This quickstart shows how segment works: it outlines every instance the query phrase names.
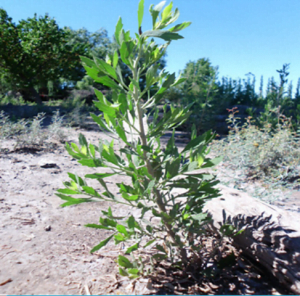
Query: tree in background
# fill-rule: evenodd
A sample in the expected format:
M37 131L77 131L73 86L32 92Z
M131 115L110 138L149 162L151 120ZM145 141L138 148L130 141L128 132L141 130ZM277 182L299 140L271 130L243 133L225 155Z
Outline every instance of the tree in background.
M21 20L16 26L5 10L0 9L0 57L1 77L8 81L13 90L19 91L25 100L29 100L34 99L36 103L41 103L40 91L47 89L47 85L49 81L56 81L61 78L73 81L80 80L85 74L80 62L79 56L88 54L89 48L88 44L79 42L70 42L71 33L66 30L59 28L56 22L47 15L38 18L37 15L26 20Z
M69 27L65 27L64 30L69 34L69 38L68 45L72 46L76 46L76 44L83 43L87 45L89 49L87 56L91 57L95 56L99 58L105 58L107 52L112 50L112 43L109 38L106 30L102 28L97 31L93 33L89 32L87 29L83 28L77 30L73 30Z
M186 81L182 84L181 89L183 96L181 100L181 104L186 105L193 103L191 109L193 113L191 116L190 124L195 124L198 133L208 128L209 123L216 110L212 108L214 99L218 88L218 86L216 82L218 73L218 67L213 67L208 59L204 58L195 61L190 61L186 66L181 75L186 78Z

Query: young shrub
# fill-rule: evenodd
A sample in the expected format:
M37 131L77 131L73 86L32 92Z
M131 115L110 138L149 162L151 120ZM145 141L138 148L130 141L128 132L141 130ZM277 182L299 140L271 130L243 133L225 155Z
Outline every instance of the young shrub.
M64 126L64 116L60 116L60 114L59 110L56 110L53 114L51 119L51 123L49 126L47 131L49 135L49 139L53 139L57 140L62 143L66 141L67 137L67 136L63 128Z
M9 139L17 135L24 133L25 129L26 131L26 125L29 123L23 119L16 122L11 121L8 114L7 116L3 110L1 111L0 112L0 140L4 140Z
M21 134L16 137L17 141L15 148L16 147L23 147L38 146L42 146L45 141L48 137L47 133L44 132L42 126L42 122L44 121L45 117L45 113L38 113L33 119L27 127L26 125L26 130Z
M191 22L185 22L166 29L179 18L179 10L172 11L172 3L163 9L165 1L149 7L152 18L152 29L144 32L141 27L144 10L144 0L140 0L138 8L138 32L133 39L128 31L124 31L121 17L116 25L115 38L119 48L104 60L97 59L91 60L85 57L81 58L88 75L98 82L110 88L112 92L111 100L107 99L100 91L95 90L98 100L94 105L104 113L98 116L91 114L94 121L104 130L109 132L123 144L117 153L114 149L115 141L107 142L99 141L99 145L89 144L83 135L79 135L79 144L66 145L67 152L82 165L95 168L105 168L107 172L88 174L82 177L69 172L70 180L64 183L65 189L59 189L57 195L64 200L63 207L91 201L103 200L140 210L138 216L115 217L111 208L104 212L98 224L89 224L85 226L100 229L109 230L113 233L90 251L94 252L105 246L113 238L116 244L126 242L126 255L151 245L156 251L153 260L170 260L183 263L186 267L189 261L189 255L197 253L197 239L203 232L209 217L202 210L206 201L219 195L219 191L215 187L218 182L215 177L199 169L210 168L220 161L219 157L211 160L207 155L209 151L207 147L214 137L211 131L197 137L194 129L191 140L181 153L175 145L175 129L188 119L190 114L189 107L181 108L171 107L169 111L165 111L162 118L158 118L158 111L156 107L162 100L166 91L184 81L182 78L175 79L175 73L170 74L163 70L158 73L158 61L165 53L171 41L184 38L178 32L189 26ZM121 275L136 277L143 273L142 267L136 261L132 262L124 256L119 256L118 261ZM104 178L116 175L127 175L132 184L116 183L120 194L114 195L108 188ZM125 63L131 72L130 85L125 85L121 72L120 63ZM165 148L161 144L160 139L170 129L174 131ZM99 192L87 184L89 179L96 179L104 189ZM150 110L154 120L147 125L147 114ZM167 43L158 46L153 38L159 38ZM140 85L142 75L146 76L146 85ZM154 223L150 217L155 217L160 223ZM72 197L79 194L80 198Z
M35 147L46 148L52 146L51 140L57 140L61 142L65 142L67 137L64 131L63 126L63 117L60 116L59 111L54 112L52 117L51 124L47 128L43 126L43 122L45 118L45 113L39 113L31 120L20 119L14 122L2 110L0 113L0 142L9 139L14 139L16 142L13 149L20 148L30 148Z

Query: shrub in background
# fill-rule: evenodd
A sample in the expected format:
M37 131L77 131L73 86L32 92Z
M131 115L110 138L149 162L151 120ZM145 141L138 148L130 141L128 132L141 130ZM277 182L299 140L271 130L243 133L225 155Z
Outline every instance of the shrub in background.
M28 119L21 119L16 121L12 121L2 110L0 113L0 140L3 141L9 139L15 140L15 144L14 149L19 148L26 148L39 147L39 148L51 146L51 141L56 140L62 142L66 141L67 137L65 131L61 128L65 125L63 121L63 116L60 116L59 111L55 111L51 119L51 124L47 127L43 127L43 122L45 118L45 113L38 113L32 120Z
M299 142L299 134L294 132L291 120L280 113L280 108L274 110L274 114L271 114L271 119L266 118L265 122L260 122L260 127L255 124L250 116L244 125L240 125L240 118L235 115L238 113L237 107L230 110L228 121L230 131L229 135L223 139L214 141L211 147L213 152L224 156L224 162L227 174L229 174L229 168L233 173L233 179L238 187L243 183L248 183L247 188L253 182L257 181L268 190L255 193L262 199L269 202L275 200L278 195L274 194L274 190L284 187L291 187L295 186L294 182L299 178L300 153ZM274 116L277 116L277 123L275 128L273 128L273 122Z

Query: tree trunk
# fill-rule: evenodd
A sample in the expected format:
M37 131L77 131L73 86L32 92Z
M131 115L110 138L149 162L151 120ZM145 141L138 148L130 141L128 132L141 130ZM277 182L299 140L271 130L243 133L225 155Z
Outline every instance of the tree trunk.
M232 224L239 230L244 228L244 232L233 238L233 244L238 248L242 250L244 254L256 261L263 266L278 279L279 282L293 293L300 294L300 214L296 212L286 211L274 206L265 203L257 199L251 197L246 193L220 186L222 194L221 197L211 200L206 204L205 209L213 218L212 227L217 233L223 223Z
M18 90L21 94L23 99L27 102L28 101L32 101L32 98L38 104L42 104L42 102L41 98L39 94L35 89L34 87L30 87L28 88L18 89Z
M42 105L42 101L41 98L39 94L35 89L34 87L31 87L30 90L34 99L35 102L40 105L41 103Z

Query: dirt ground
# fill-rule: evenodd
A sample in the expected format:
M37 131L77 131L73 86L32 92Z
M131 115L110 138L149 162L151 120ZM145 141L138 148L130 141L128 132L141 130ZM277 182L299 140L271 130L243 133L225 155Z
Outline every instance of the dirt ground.
M1 145L0 166L0 294L131 294L132 290L123 288L129 284L117 275L116 259L121 250L118 246L110 245L104 249L93 254L89 253L90 249L107 236L106 232L84 227L88 223L97 223L102 210L108 208L109 204L104 202L81 204L77 206L61 208L61 199L54 194L56 190L63 187L62 182L69 180L67 172L75 172L80 176L90 173L95 169L81 166L67 154L63 145L58 143L52 149L39 151L34 149L13 150L13 141L7 141ZM97 143L99 138L109 138L105 134L94 131L72 130L69 135L69 140L77 142L79 132L84 133L89 142ZM300 208L299 196L294 195L287 206L296 209ZM113 212L117 215L131 213L129 209L112 205ZM116 178L107 179L113 193L118 189L112 185ZM142 289L134 291L139 294L151 292ZM123 177L118 177L118 182L124 181Z

